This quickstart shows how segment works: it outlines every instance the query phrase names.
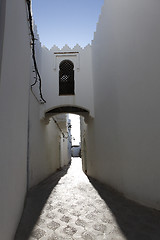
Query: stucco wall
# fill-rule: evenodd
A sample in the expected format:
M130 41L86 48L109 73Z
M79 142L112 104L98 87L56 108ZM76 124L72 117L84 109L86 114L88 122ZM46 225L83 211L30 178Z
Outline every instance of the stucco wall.
M46 101L46 104L40 104L40 100L39 81L32 87L32 91L30 93L29 128L29 165L28 169L29 175L29 189L46 178L54 172L60 167L62 167L67 164L70 160L68 152L68 139L64 139L61 132L59 128L56 124L52 117L48 118L44 118L45 109L47 108L49 99L52 98L54 93L50 93L50 87L48 86L48 82L49 76L52 76L53 66L53 53L52 55L48 49L47 51L48 55L43 59L43 51L46 49L41 47L41 43L38 34L36 25L34 25L34 34L36 38L35 52L38 69L41 76L42 84L42 92L43 96ZM54 117L60 127L64 131L66 132L67 120L65 115L58 115ZM36 80L34 79L35 75L32 71L31 78L31 85Z
M6 5L6 1L4 0L0 0L0 37L1 35L0 40L0 76L1 74L1 64L2 58L3 48L4 32L5 21Z
M41 67L42 78L44 79L43 86L44 93L44 97L47 102L45 106L45 111L47 111L57 107L66 106L66 105L79 107L88 110L91 116L94 116L93 97L93 88L92 75L91 52L91 46L89 45L83 49L77 45L71 50L67 45L62 49L58 49L57 47L53 47L50 51L46 48L42 48ZM75 95L65 96L59 96L59 66L60 62L67 59L72 61L74 65L74 69L75 91ZM65 52L65 54L57 54L61 52L61 53Z
M26 11L25 1L19 0L10 1L6 0L6 9L4 30L3 53L1 65L0 94L0 214L0 238L4 240L13 240L16 229L20 219L23 208L24 200L26 192L27 170L27 136L28 114L28 105L30 70L30 49L29 32Z
M68 148L68 139L63 138L61 134L60 145L60 167L64 167L66 165L70 162L71 158L68 153L69 149Z
M82 165L83 171L92 176L97 177L97 173L96 164L99 160L97 157L96 153L98 154L96 151L97 141L96 143L97 137L96 135L95 137L95 127L94 122L95 124L95 119L89 118L86 124L84 117L81 116L80 119L81 140L81 151Z
M96 140L96 151L97 155L92 161L93 165L89 168L90 173L102 181L112 186L130 198L152 207L160 208L160 193L159 188L160 176L159 172L160 164L159 157L160 159L160 113L159 108L160 96L159 92L160 86L160 69L159 65L160 61L160 49L159 45L160 41L160 2L156 0L136 0L132 1L124 0L105 0L104 4L93 42L93 66L95 105L95 118L94 125Z
M43 180L51 174L56 171L56 169L60 167L60 154L59 149L60 137L61 133L52 119L50 119L49 123L45 123L45 121L41 121L40 118L40 104L31 92L30 97L30 108L29 131L29 187L31 187Z

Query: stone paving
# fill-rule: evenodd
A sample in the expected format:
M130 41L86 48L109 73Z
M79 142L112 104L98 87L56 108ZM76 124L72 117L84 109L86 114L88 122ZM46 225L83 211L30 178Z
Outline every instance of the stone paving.
M73 158L70 166L68 166L57 172L37 186L30 190L28 194L23 215L17 232L14 240L96 240L160 240L160 212L139 205L126 199L111 189L91 178L88 179L86 175L82 171L80 158Z

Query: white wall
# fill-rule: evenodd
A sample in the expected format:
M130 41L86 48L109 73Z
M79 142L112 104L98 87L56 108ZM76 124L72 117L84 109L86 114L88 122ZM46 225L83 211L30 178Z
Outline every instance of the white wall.
M83 49L79 46L75 46L72 50L66 45L62 50L58 49L57 47L53 47L50 51L46 48L42 48L41 67L42 78L44 79L43 86L44 93L44 97L47 102L45 106L45 112L54 108L62 106L74 106L83 108L89 111L91 116L94 117L93 96L93 88L92 75L91 52L91 46L89 45ZM70 60L74 63L75 95L67 96L59 96L59 65L61 61L66 59ZM55 54L58 52L68 52L68 54Z
M69 114L67 114L67 126L68 130L66 131L68 131L67 136L68 134L68 159L72 160L71 159L71 150L72 142L71 127L71 120Z
M50 119L49 123L40 120L40 104L31 92L30 95L30 108L29 131L29 187L31 187L37 184L46 178L54 172L60 167L60 154L59 149L60 135L61 133L52 119Z
M160 113L159 109L160 95L160 80L160 49L159 45L160 41L160 1L154 0L136 0L132 1L124 0L105 0L92 47L93 51L93 67L95 103L95 118L93 126L95 136L96 148L96 152L97 156L92 160L92 165L89 170L90 174L120 191L130 198L152 207L160 208L160 193L159 188L160 176L159 172L160 166Z
M46 119L44 114L48 104L48 96L50 92L50 88L46 89L48 85L47 86L48 75L50 76L52 74L53 64L50 69L51 56L53 59L53 55L48 55L47 59L43 59L43 49L40 42L38 33L36 25L34 25L34 34L36 38L35 52L38 69L41 76L42 86L42 93L45 100L46 100L46 104L40 104L40 100L39 81L32 87L32 91L30 92L29 131L29 189L46 178L54 172L59 168L67 164L70 160L68 152L68 141L66 138L63 142L63 137L61 132L59 128L53 120L52 117L46 117ZM61 129L66 133L67 123L66 114L54 116L54 117ZM31 85L35 80L34 78L35 76L34 71L31 75ZM48 69L44 71L44 63Z
M6 1L4 0L0 0L0 37L1 35L0 40L0 76L1 74L1 64L2 58L3 48L4 32L5 21L6 5Z
M28 105L30 70L30 48L29 33L26 10L25 1L19 0L10 1L6 0L6 7L4 31L3 52L1 65L0 86L0 200L0 211L1 215L0 220L0 238L4 240L13 240L16 229L20 219L23 208L24 200L26 192L27 170L27 137L28 115Z
M63 167L69 163L71 159L68 153L68 139L63 138L62 134L61 136L60 145L60 167Z
M97 138L95 136L95 124L94 126L95 119L89 118L86 124L84 117L81 116L80 119L81 138L81 151L82 165L83 171L92 176L97 177L96 171L97 173L96 164L99 160L99 157L98 159L96 153L96 149L97 141L96 143Z

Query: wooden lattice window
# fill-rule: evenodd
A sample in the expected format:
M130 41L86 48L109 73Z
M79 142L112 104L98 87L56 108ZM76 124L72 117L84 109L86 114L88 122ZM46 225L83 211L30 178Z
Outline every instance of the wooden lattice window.
M74 95L74 64L69 60L65 60L61 62L59 66L59 95Z

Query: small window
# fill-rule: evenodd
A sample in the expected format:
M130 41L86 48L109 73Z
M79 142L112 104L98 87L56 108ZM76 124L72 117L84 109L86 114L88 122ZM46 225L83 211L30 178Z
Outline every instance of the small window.
M59 95L74 95L74 64L69 60L65 60L61 62L59 66Z

